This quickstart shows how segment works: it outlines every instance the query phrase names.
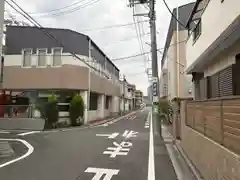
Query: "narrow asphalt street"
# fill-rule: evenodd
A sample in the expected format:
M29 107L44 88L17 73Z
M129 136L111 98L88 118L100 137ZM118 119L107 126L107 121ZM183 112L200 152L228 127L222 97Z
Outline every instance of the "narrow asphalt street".
M3 134L5 138L21 138L32 146L32 153L25 158L5 166L1 166L2 164L7 163L11 159L6 159L0 162L0 180L124 180L145 180L154 178L148 174L155 171L156 180L176 180L177 178L170 159L164 144L159 142L156 137L154 142L155 146L149 142L151 131L151 118L149 110L145 109L119 121L102 126L86 129L75 129L70 131L46 133L38 133L20 137L15 137L12 135ZM14 150L20 154L16 153L14 159L29 152L29 147L20 142L11 141L10 143ZM155 151L155 155L149 156L149 152L151 145ZM150 164L155 161L155 169Z

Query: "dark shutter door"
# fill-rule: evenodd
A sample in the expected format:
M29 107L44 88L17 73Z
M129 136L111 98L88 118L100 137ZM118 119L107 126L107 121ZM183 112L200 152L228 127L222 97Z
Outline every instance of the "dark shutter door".
M218 87L219 83L219 79L218 74L215 74L210 77L211 91L211 98L214 98L219 97L219 85Z
M219 75L219 91L220 97L226 96L230 96L233 95L233 89L232 72L232 66L230 66L226 68L218 73Z

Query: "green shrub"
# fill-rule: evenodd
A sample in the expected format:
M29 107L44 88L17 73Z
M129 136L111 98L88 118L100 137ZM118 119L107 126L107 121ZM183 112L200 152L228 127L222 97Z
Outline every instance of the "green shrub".
M170 103L166 100L163 100L159 102L158 111L160 116L169 123L172 123L172 108Z
M57 99L55 95L52 95L48 97L48 101L46 102L42 102L36 105L36 108L40 111L41 115L42 116L40 117L45 119L45 129L53 128L56 124L57 120L58 122L59 116L58 103Z
M71 123L73 126L80 125L83 123L82 121L84 114L84 102L81 96L79 95L75 95L72 99L70 103L69 112Z

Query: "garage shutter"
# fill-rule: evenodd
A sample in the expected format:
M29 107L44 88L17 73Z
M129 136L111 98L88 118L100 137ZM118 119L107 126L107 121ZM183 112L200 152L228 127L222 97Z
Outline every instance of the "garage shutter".
M233 80L232 75L232 66L230 66L226 68L218 73L219 79L219 93L220 97L226 96L230 96L233 95L233 83L232 78Z

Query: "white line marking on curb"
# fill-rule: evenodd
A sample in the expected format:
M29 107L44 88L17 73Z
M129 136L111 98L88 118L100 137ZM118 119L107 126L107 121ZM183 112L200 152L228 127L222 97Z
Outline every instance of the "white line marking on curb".
M26 153L23 155L17 158L2 164L0 164L0 168L4 167L11 164L26 158L27 157L32 154L34 150L33 146L26 141L21 139L0 139L0 141L17 141L23 143L28 149L27 153Z
M37 133L40 133L40 131L30 131L32 132L27 132L18 134L18 136L23 136Z
M153 133L153 126L152 117L152 113L151 111L148 113L151 113L149 117L150 117L150 128L149 143L149 152L148 167L148 180L155 180L155 169L154 154L154 148Z

